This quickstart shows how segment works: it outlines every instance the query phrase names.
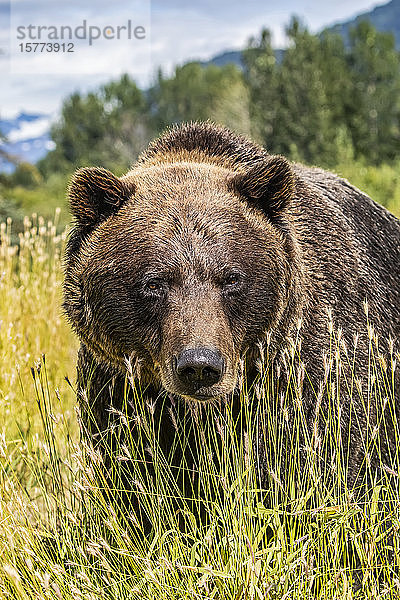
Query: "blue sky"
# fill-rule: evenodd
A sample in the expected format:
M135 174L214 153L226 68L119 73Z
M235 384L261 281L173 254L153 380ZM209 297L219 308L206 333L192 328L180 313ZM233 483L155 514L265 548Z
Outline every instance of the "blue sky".
M273 1L267 0L201 0L189 3L185 0L83 0L12 0L11 4L0 0L0 71L2 81L0 104L0 116L7 117L21 111L57 114L63 98L76 90L86 91L125 72L129 72L143 88L150 84L159 65L169 73L175 65L191 59L208 59L224 50L242 48L250 36L257 34L264 25L272 31L275 47L282 47L285 43L284 28L293 14L300 15L312 31L317 31L326 25L347 19L385 2L362 0L336 1L306 0L301 1L287 0ZM102 28L108 25L115 29L130 20L133 26L144 26L146 31L145 39L97 39L90 47L86 41L76 41L75 55L65 53L34 55L19 51L16 26L26 27L31 24L56 27L63 25L74 27L81 25L85 19L87 26Z

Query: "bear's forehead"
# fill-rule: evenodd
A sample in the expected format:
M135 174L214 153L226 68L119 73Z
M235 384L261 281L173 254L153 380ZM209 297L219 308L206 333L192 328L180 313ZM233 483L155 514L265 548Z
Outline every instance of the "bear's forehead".
M265 230L258 232L240 212L234 213L224 210L211 210L205 206L199 206L194 211L189 202L185 208L178 201L176 211L171 207L166 210L145 210L133 200L111 219L103 224L93 233L85 262L101 269L110 263L113 273L117 264L123 272L150 271L166 271L176 275L183 274L186 278L195 275L208 279L225 267L250 267L257 255L261 258L265 250L269 245Z
M93 234L90 250L91 259L101 262L108 261L115 256L118 263L134 264L149 261L153 263L167 261L170 266L199 270L230 261L246 262L247 258L273 244L276 235L270 225L260 213L229 190L227 185L228 171L209 165L171 165L167 167L156 167L129 174L135 183L135 192L131 199L114 215L99 226Z
M241 211L227 211L225 208L190 199L184 204L178 200L151 207L132 202L121 214L112 220L109 227L105 228L104 237L110 241L119 239L124 242L127 247L145 247L154 251L181 253L191 251L204 254L208 251L228 250L231 245L242 245L257 241L257 231ZM262 231L262 238L265 239L265 231Z
M228 189L228 182L235 172L212 164L181 162L132 171L129 177L133 180L136 191L126 209L135 217L145 219L148 225L156 228L170 228L192 233L216 230L222 235L226 227L229 231L253 228L265 233L266 225L263 216L245 201Z
M177 162L167 162L161 165L153 165L135 168L126 175L124 179L133 181L138 188L147 188L162 181L172 185L175 184L189 184L193 183L197 185L202 182L209 184L217 185L226 181L233 173L233 170L213 163L197 162L175 161Z
M215 202L204 194L182 198L177 197L154 199L151 203L144 199L133 199L112 222L111 237L130 239L130 244L143 244L149 247L158 248L164 252L180 249L197 249L204 252L211 249L227 249L231 246L236 246L257 244L257 239L265 243L269 230L262 226L259 217L237 203L228 206L228 199L224 202Z
M227 183L229 175L226 170L215 169L212 165L207 167L191 165L172 165L164 169L154 167L145 171L134 179L136 192L134 198L136 202L141 205L142 211L148 209L150 205L154 208L184 213L193 208L227 208L227 203L233 211L239 204L239 199L232 194L228 194L228 188Z

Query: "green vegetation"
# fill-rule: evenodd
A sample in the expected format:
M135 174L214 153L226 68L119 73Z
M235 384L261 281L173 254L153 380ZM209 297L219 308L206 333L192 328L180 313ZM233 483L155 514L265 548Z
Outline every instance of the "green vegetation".
M74 398L63 378L69 373L74 380L74 363L76 359L77 344L61 311L61 255L66 236L65 232L57 234L59 213L58 209L52 221L46 222L42 217L24 218L24 232L19 234L17 244L13 243L11 219L0 225L0 396L0 433L10 439L37 431L33 417L30 375L30 370L35 361L45 352L49 364L48 375L50 384L53 389L57 386L66 393L66 404L62 407L72 409Z
M64 376L74 379L76 342L60 314L60 254L66 236L56 234L55 224L38 219L26 222L19 248L10 243L10 224L1 226L0 264L2 309L0 335L1 410L0 455L0 598L6 600L121 600L136 599L295 600L398 599L399 593L399 455L391 457L390 465L382 465L381 478L358 490L357 498L345 485L347 468L346 451L337 432L340 386L348 386L356 400L360 384L356 381L341 381L341 365L358 359L348 355L331 323L332 347L326 362L325 376L315 397L327 392L331 405L330 416L324 424L324 437L319 436L317 422L321 417L316 409L316 426L308 437L306 447L299 448L298 432L305 422L300 394L305 373L296 339L288 351L285 368L291 374L289 387L279 397L270 371L268 342L260 348L259 367L260 379L254 390L242 390L239 429L227 403L215 408L203 407L208 419L198 419L198 408L178 404L171 416L176 425L178 445L185 446L185 412L196 424L201 490L195 490L206 516L203 526L196 517L199 504L188 501L174 485L169 458L161 454L151 406L135 388L135 419L122 413L113 414L115 439L129 427L137 427L142 434L137 447L128 435L124 445L116 444L111 452L112 482L102 479L102 459L94 449L79 440L74 409L75 395ZM400 358L389 349L390 364L383 363L378 343L370 327L369 409L387 414L386 426L399 432L393 409L394 395L392 375ZM134 469L131 488L141 499L141 505L153 524L153 534L143 537L139 520L128 510L118 517L120 482L126 468ZM257 488L258 465L253 444L257 423L261 424L269 483L263 491ZM383 441L386 429L382 426L367 433L366 458ZM151 456L156 468L154 480L137 466L147 463ZM292 450L286 462L280 450L286 430ZM288 431L286 422L288 405L293 412L294 424ZM300 452L306 455L306 466L300 469Z
M250 47L245 53L245 76L250 92L250 111L254 134L272 153L281 153L306 163L333 168L340 159L344 144L357 160L362 159L371 164L380 164L397 158L400 138L400 60L391 34L380 33L367 23L361 23L352 31L350 47L346 48L340 36L327 33L321 36L312 35L294 18L287 30L290 45L279 65L271 48L269 32L263 31L258 39L252 40Z
M149 124L148 106L144 95L126 74L120 80L102 86L97 93L90 93L85 96L75 93L64 102L59 122L54 124L51 132L52 138L56 145L55 149L39 164L39 168L46 176L55 172L71 171L77 166L102 165L117 171L126 170L136 158L138 153L148 142L153 133Z
M342 174L374 199L399 214L400 80L400 59L391 34L378 32L368 22L361 22L353 29L346 45L338 34L326 31L320 36L312 35L296 18L287 27L289 46L282 59L277 61L267 29L251 40L244 54L244 71L231 64L220 67L192 62L176 68L170 77L160 71L152 87L143 93L127 74L85 95L76 92L64 102L59 120L52 126L51 135L56 147L36 166L20 164L13 175L0 176L0 217L13 216L16 229L23 230L23 215L35 210L50 219L56 206L62 206L60 223L66 225L68 217L65 208L65 190L69 177L78 166L99 165L121 174L127 170L151 139L172 123L210 119L257 140L273 153L281 153L294 160L327 168Z
M235 130L240 133L250 135L249 100L249 93L241 72L234 65L202 67L199 63L189 63L181 67L177 67L173 77L165 78L160 71L156 83L150 91L150 100L153 111L155 128L158 133L171 124L194 120L212 120Z
M400 216L400 159L392 164L373 165L369 165L364 161L355 161L349 160L348 162L341 161L333 170L341 176L349 180L352 184L360 189L376 201L384 206L399 218Z
M67 205L65 201L67 188L72 172L63 173L55 172L44 179L38 170L30 165L38 179L30 180L28 185L19 179L19 175L24 164L17 168L16 172L9 177L5 184L0 185L0 219L5 220L9 217L13 219L14 231L20 232L24 231L24 215L35 213L42 214L47 221L52 219L56 207L60 207L58 222L59 230L64 229L70 219Z

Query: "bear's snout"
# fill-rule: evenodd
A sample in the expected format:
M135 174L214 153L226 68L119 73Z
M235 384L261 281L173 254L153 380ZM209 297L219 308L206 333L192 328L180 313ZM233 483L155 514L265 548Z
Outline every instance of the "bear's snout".
M186 349L173 359L173 371L179 381L185 388L187 395L200 397L208 395L202 393L204 388L208 388L220 382L226 368L225 361L221 354L217 351L208 348L198 347L199 348Z

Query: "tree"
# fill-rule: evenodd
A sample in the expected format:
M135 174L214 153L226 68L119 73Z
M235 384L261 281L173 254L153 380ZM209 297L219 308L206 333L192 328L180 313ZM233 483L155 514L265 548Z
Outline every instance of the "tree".
M351 144L344 117L349 99L350 75L343 42L339 36L326 34L322 37L310 34L297 18L293 18L287 29L289 40L289 48L285 51L282 61L278 62L271 45L271 36L267 30L263 30L259 38L251 40L248 49L244 52L245 76L250 92L250 110L254 138L258 138L271 152L282 153L294 159L331 166L335 163L339 153L343 155L345 142Z
M39 164L42 171L48 173L58 169L64 171L88 164L97 164L119 171L127 169L133 162L152 136L149 123L147 99L129 76L125 75L119 80L102 86L98 92L91 92L84 96L76 92L64 102L60 120L51 128L51 136L56 146L55 150L49 153Z
M243 52L243 60L245 68L245 80L249 89L251 128L253 137L268 148L274 146L276 116L279 103L278 88L278 68L276 58L271 43L271 34L267 29L263 29L259 37L250 39L249 47Z
M118 157L118 163L123 165L130 166L152 138L155 132L152 127L147 97L126 74L119 80L108 84L103 87L100 96L104 106L107 128L105 139L106 146ZM112 156L108 157L108 162L112 161Z
M329 157L325 160L325 165L331 167L343 161L353 158L354 154L349 118L353 110L353 79L343 38L338 34L326 31L320 37L319 60L321 80L325 94L331 130L329 136L332 141Z
M173 77L167 78L159 71L157 80L150 93L151 100L156 129L160 131L169 125L186 121L210 119L242 133L250 133L249 101L248 92L242 74L236 66L231 64L221 67L210 65L205 67L196 61L180 67L176 67Z
M295 17L287 29L290 44L284 56L280 70L278 83L279 101L277 111L275 131L276 131L275 150L310 163L330 164L335 148L335 128L326 85L325 65L321 59L321 40L316 36L309 33Z
M392 34L379 32L369 23L364 21L359 23L350 33L350 46L348 59L353 78L352 109L349 119L349 124L357 156L366 156L370 162L376 163L397 158L400 145L400 65L399 54L395 48L395 41Z

